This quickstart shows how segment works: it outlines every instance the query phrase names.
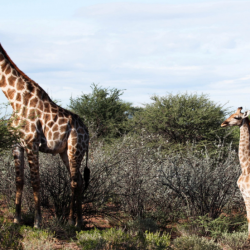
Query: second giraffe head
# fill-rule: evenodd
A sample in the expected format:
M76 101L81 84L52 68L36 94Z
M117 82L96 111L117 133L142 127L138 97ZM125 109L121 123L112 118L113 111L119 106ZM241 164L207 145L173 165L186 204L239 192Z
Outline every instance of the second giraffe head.
M246 111L243 113L241 112L242 108L243 107L239 107L235 113L233 114L228 118L221 124L221 127L234 126L241 126L244 119L248 117L250 113L250 110Z

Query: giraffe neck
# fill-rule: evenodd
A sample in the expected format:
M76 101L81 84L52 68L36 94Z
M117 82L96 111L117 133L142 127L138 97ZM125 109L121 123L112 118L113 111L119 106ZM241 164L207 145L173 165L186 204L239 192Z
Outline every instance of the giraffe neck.
M41 87L22 72L13 62L5 51L0 44L0 86L3 92L11 104L14 111L18 112L25 108L29 108L40 109L42 112L44 108L43 103L45 101L49 102L51 101L47 94ZM22 116L26 116L22 110Z
M240 162L242 169L242 174L246 174L249 173L250 169L250 133L249 120L250 119L247 118L243 119L242 124L240 127L240 135L239 152L239 156Z

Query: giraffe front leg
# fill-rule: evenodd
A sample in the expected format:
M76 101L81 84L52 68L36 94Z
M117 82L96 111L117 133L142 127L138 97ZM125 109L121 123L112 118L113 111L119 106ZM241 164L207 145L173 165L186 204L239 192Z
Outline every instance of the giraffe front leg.
M34 226L36 228L40 228L41 224L41 217L40 198L40 183L39 170L38 153L28 149L27 151L27 155L30 168L31 179L31 183L32 185L34 198L35 206Z
M243 194L243 196L245 203L247 215L248 227L248 242L250 242L250 196Z
M22 194L24 182L24 150L23 148L19 146L15 146L12 151L12 153L14 157L15 164L16 178L16 197L15 202L16 208L14 220L14 223L19 224L20 224L21 218L21 208Z
M243 198L245 203L247 215L248 227L248 243L250 240L250 194L247 188L248 183L245 182L246 178L247 177L248 179L248 176L241 174L241 175L238 180L237 183Z

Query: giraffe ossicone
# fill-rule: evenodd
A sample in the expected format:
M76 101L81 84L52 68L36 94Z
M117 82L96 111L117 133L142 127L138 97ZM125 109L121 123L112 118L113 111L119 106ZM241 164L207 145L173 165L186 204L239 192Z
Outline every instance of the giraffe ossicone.
M61 158L66 166L70 174L72 195L71 198L69 220L70 225L74 223L75 205L76 199L76 225L81 227L82 219L82 208L81 199L83 187L83 183L81 174L79 170L84 155L86 152L86 166L84 170L85 189L87 188L90 176L90 172L87 166L88 154L89 134L86 127L78 116L54 103L47 94L36 82L32 80L17 67L0 44L0 86L3 92L9 101L15 113L15 118L12 125L20 128L21 140L21 145L15 145L13 148L13 154L15 163L16 177L16 209L14 223L20 223L21 217L21 204L24 181L24 151L26 151L31 173L31 182L33 190L35 205L35 214L34 227L40 227L41 221L40 196L39 192L40 186L38 152L53 154L60 154Z
M240 128L240 134L239 151L238 151L240 163L242 171L242 173L237 182L239 188L243 197L245 204L247 213L248 229L248 242L250 239L250 127L248 115L250 114L250 110L246 111L243 113L241 113L242 107L239 107L236 112L236 113L233 114L221 124L221 127L234 126L239 126Z

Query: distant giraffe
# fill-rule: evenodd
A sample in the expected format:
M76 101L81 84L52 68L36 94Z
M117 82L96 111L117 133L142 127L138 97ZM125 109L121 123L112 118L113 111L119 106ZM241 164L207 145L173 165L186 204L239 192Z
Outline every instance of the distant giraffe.
M239 158L242 170L242 174L239 178L237 183L240 190L244 199L246 207L248 224L248 240L250 240L250 128L248 115L250 114L250 110L246 111L245 113L241 113L242 107L239 107L236 112L236 113L233 114L221 124L221 127L232 126L238 126L240 127L240 131L239 154Z
M45 91L41 87L22 72L13 62L0 44L0 86L3 92L8 99L17 117L13 122L13 126L21 126L21 145L15 145L13 152L16 174L16 210L14 219L14 223L20 223L21 217L21 204L24 181L24 150L26 151L30 168L35 205L35 212L34 227L39 228L41 223L40 196L39 192L40 186L38 155L39 151L46 153L55 154L59 153L70 174L72 195L70 205L69 224L74 225L74 204L76 199L76 208L77 216L76 226L81 226L82 222L82 216L81 195L83 183L81 174L79 170L81 162L86 151L86 166L84 170L85 190L89 182L90 172L87 166L89 135L86 127L78 116L62 108L53 102Z

